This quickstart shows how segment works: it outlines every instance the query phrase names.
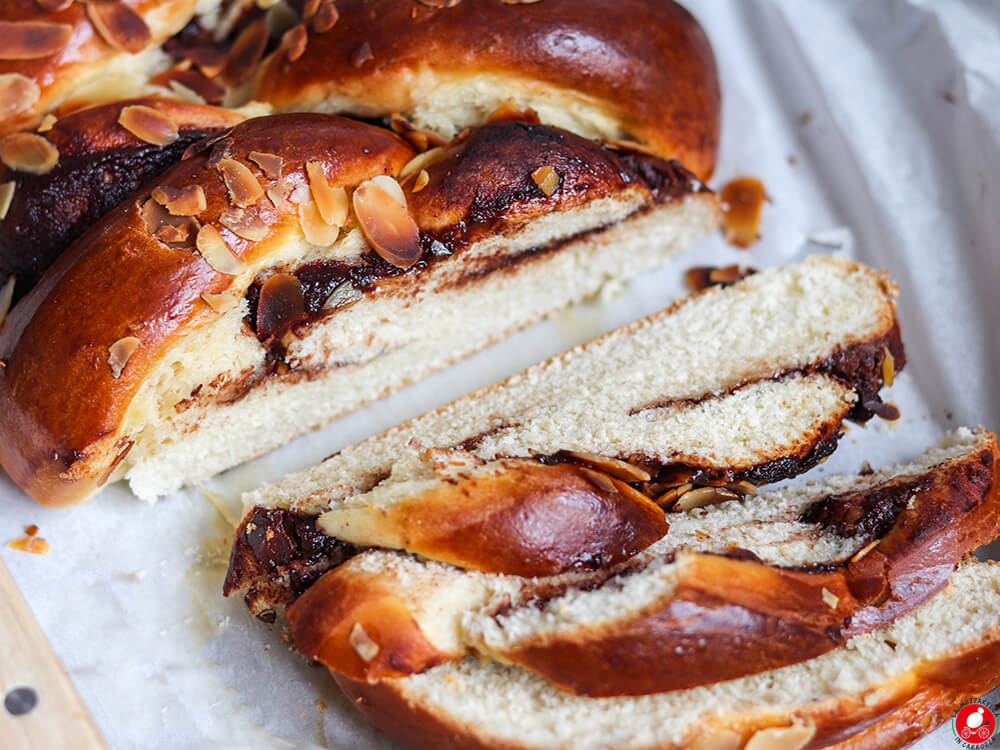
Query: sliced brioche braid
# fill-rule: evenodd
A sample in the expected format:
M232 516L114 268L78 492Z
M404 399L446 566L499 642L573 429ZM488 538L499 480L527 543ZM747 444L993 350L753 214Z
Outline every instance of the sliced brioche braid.
M348 678L372 681L419 670L470 653L526 667L564 689L592 696L639 695L694 687L799 662L833 649L847 637L876 628L919 606L943 587L962 557L1000 533L1000 456L994 435L961 430L915 464L893 467L867 477L839 478L798 490L761 493L747 507L735 502L671 515L670 532L627 562L589 574L580 571L548 579L487 576L375 549L330 571L297 600L288 612L298 649ZM373 658L357 647L360 637L370 644ZM383 611L409 612L409 617L384 617ZM552 525L549 537L559 537L562 526Z
M575 696L522 669L472 657L438 666L420 675L369 684L334 675L351 700L378 726L414 750L736 750L835 748L842 750L891 750L908 745L951 716L963 701L986 694L1000 679L1000 566L990 563L966 563L955 572L948 587L917 610L891 624L854 638L824 655L793 666L702 687L638 697L594 698Z
M808 469L832 450L845 417L865 418L885 375L901 367L905 360L893 303L894 287L881 273L840 258L814 257L799 265L763 272L726 288L711 289L681 301L672 308L618 330L335 455L318 466L246 496L251 509L236 537L226 591L250 588L251 607L260 614L295 598L290 584L323 570L325 553L310 552L291 539L277 552L262 535L287 523L346 542L407 547L406 541L391 541L388 524L398 517L397 532L413 526L405 520L414 513L426 529L451 529L461 537L467 498L444 476L436 476L420 448L457 448L474 460L490 462L515 457L555 464L565 472L575 463L632 482L650 498L686 482L718 485L774 481ZM383 538L356 536L342 525L316 529L315 516L342 506L354 529L385 530ZM497 538L496 550L525 537L522 525ZM582 548L561 562L580 565ZM595 512L579 516L580 527L599 517ZM420 501L422 493L435 495L435 503ZM342 546L329 552L342 558Z

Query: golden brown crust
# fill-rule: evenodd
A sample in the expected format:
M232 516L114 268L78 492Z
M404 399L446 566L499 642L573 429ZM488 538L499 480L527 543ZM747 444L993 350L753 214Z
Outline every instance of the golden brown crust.
M0 18L11 23L38 22L67 25L72 31L68 43L56 53L35 59L0 59L0 75L13 73L27 77L39 87L40 96L34 103L0 120L0 135L36 127L43 115L71 97L79 83L98 78L111 60L119 56L121 52L103 39L88 17L86 3L76 2L57 12L45 12L35 0L4 0L0 5ZM148 22L150 34L148 47L158 44L181 29L192 18L195 8L195 0L125 0L125 4L133 9Z
M908 745L951 717L962 703L985 694L1000 681L1000 631L995 630L972 648L930 659L867 693L864 700L849 698L803 705L791 715L761 714L748 716L710 717L681 742L659 743L634 750L685 750L714 732L731 733L739 738L735 747L740 749L758 730L788 726L794 721L815 726L815 733L804 750L894 750ZM349 699L379 728L413 750L540 750L537 746L491 738L457 716L440 714L408 693L405 679L386 680L372 684L332 674Z
M141 97L91 106L61 117L43 135L59 152L59 161L50 172L37 175L0 166L0 183L14 182L13 197L0 228L0 286L11 276L16 276L15 302L34 286L43 272L69 244L122 200L150 179L178 161L186 148L197 140L243 121L246 117L236 111L160 97ZM159 111L177 127L179 137L171 143L162 146L148 143L124 128L119 121L123 108L142 105Z
M704 180L713 170L719 130L719 91L713 55L707 38L690 13L669 0L620 0L612 4L595 0L556 0L516 5L496 0L464 0L451 8L432 9L416 3L391 0L342 0L336 4L341 19L327 33L310 33L305 53L290 63L287 50L281 48L264 66L254 97L285 109L316 107L329 96L365 116L387 116L396 112L409 113L434 86L474 76L497 77L528 88L542 86L540 98L567 91L579 104L619 123L627 137L647 145L664 158L679 160Z
M511 459L490 464L490 471L457 476L371 513L365 508L343 514L335 522L340 533L330 527L331 518L322 519L321 528L332 536L356 544L403 548L408 552L466 569L528 577L557 575L570 570L614 565L629 558L662 537L669 528L661 509L626 483L594 470L569 464L550 466L531 460ZM377 542L360 537L377 534Z
M45 505L65 505L85 500L104 483L129 446L119 434L122 419L134 394L165 352L181 338L215 319L217 313L201 299L201 294L225 292L235 277L215 270L195 249L193 232L179 248L155 240L140 212L150 193L144 192L101 221L63 254L31 294L12 311L0 337L0 357L7 362L0 386L0 462L14 481ZM220 223L220 214L234 207L226 186L212 161L228 150L229 157L250 165L249 153L262 150L283 155L285 183L308 185L304 165L307 160L323 161L332 183L354 185L377 174L396 174L414 152L390 132L349 120L323 115L287 115L247 121L208 151L192 156L165 173L157 184L179 188L195 183L204 189L208 207L196 217L200 224L215 226L233 252L244 261L259 262L275 252L275 240L255 243L236 236ZM280 209L261 201L258 214L271 225L269 238L280 236L281 227L298 220L293 203ZM108 365L109 346L130 335L141 341L118 378ZM271 182L253 170L263 186ZM52 387L57 373L61 387Z

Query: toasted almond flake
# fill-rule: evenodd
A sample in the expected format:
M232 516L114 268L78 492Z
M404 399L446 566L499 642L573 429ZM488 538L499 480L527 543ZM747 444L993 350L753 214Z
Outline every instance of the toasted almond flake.
M821 590L821 595L825 604L832 609L836 609L839 601L839 597L824 587Z
M393 113L390 117L390 124L392 129L408 141L419 152L425 151L432 147L439 147L445 145L446 141L440 136L432 131L419 129L399 113Z
M588 452L572 451L566 451L567 456L602 472L626 482L641 482L651 480L651 475L643 469L627 462L613 457L608 457Z
M728 285L736 282L756 272L751 268L737 264L730 264L732 265L714 268L709 271L708 279L711 284Z
M207 78L213 78L221 73L225 65L227 57L225 52L220 48L209 45L197 47L185 51L186 56Z
M246 264L237 256L233 252L226 243L222 236L214 226L206 225L199 230L196 241L197 249L204 259L218 272L230 275L237 275L246 270Z
M438 9L443 9L455 7L460 4L463 0L416 0L422 5L429 8Z
M740 480L726 485L727 488L745 495L756 493L757 486L746 480Z
M36 0L37 4L44 10L51 12L59 12L71 6L74 0Z
M796 723L786 727L773 727L758 731L750 739L744 747L744 750L802 750L815 735L815 726L811 724Z
M320 4L320 0L306 0L302 8L301 17L303 21L309 21L314 16L318 9Z
M0 76L0 118L6 118L29 109L40 99L40 89L36 82L26 76L16 73L5 73Z
M530 122L536 124L540 122L537 112L533 109L519 106L512 98L506 100L488 116L487 122L494 122L508 120L514 120Z
M5 219L9 210L15 191L16 184L13 180L0 184L0 220Z
M0 60L25 60L45 58L57 54L66 47L72 36L72 26L68 24L37 21L0 21Z
M266 194L276 209L282 210L288 202L288 197L291 191L291 187L285 183L279 183L270 187L266 190Z
M248 159L258 165L266 177L270 179L279 179L282 173L283 161L282 157L272 153L253 151L248 154Z
M304 24L298 24L285 32L282 38L282 43L285 47L288 60L293 62L297 60L304 54L308 40L308 34Z
M352 628L349 637L349 643L361 659L366 663L372 661L380 651L380 647L369 636L361 624L356 622Z
M555 192L559 185L560 176L552 166L544 166L537 169L531 173L532 179L539 188L546 196L550 196Z
M336 225L331 225L324 220L315 202L310 201L299 205L298 210L299 222L307 241L311 244L321 247L328 247L336 241L340 234L340 227Z
M8 542L6 546L11 549L41 555L48 555L51 551L51 547L45 538L29 535Z
M230 293L213 294L211 293L203 293L201 297L216 313L223 314L236 307L240 301L238 297Z
M223 78L229 84L234 86L242 83L249 78L265 52L269 34L269 27L267 21L262 19L253 23L242 31L232 45L230 52L223 70Z
M301 205L309 202L312 200L310 187L305 183L300 183L288 194L288 200L293 203Z
M687 492L678 499L672 509L681 512L717 504L731 500L739 500L740 496L736 493L720 487L701 487Z
M423 168L418 174L411 189L411 192L415 193L424 189L429 182L429 173Z
M5 137L0 143L0 160L11 169L36 174L44 174L48 172L58 163L59 153L55 146L42 136L31 133L15 133Z
M190 230L188 226L184 224L164 224L154 232L155 237L162 242L169 244L185 243L189 238L190 234Z
M264 196L264 191L251 170L244 164L234 159L224 158L217 163L216 167L220 172L228 190L231 199L236 206L245 208L253 205Z
M629 151L641 153L654 156L659 156L658 152L653 148L632 140L620 139L608 139L603 141L603 145L614 150L623 151Z
M743 745L743 739L740 733L731 729L719 729L708 731L695 739L694 744L690 746L689 750L740 750Z
M115 48L133 54L140 52L152 42L152 34L142 16L124 2L100 2L87 4L87 16L102 39Z
M694 484L687 483L671 489L654 499L656 504L664 508L671 508L677 499L694 489Z
M308 177L313 201L323 221L332 226L341 227L346 223L349 210L348 197L346 191L343 187L332 187L327 180L321 161L309 161L306 165L306 170Z
M352 53L350 61L353 67L360 68L366 63L373 59L374 55L370 45L367 41L363 41L356 50Z
M423 169L433 163L445 154L446 149L443 147L436 147L417 155L403 166L399 174L399 179L403 179Z
M868 554L881 542L878 538L863 547L851 557L851 562L857 562L864 558Z
M384 190L396 200L401 206L406 207L407 203L404 191L398 181L393 177L386 175L378 175L372 178L367 182Z
M139 339L131 336L121 338L112 344L109 348L109 353L108 362L112 373L112 377L118 379L125 367L140 343Z
M169 186L162 186L155 188L152 192L152 197L159 203L164 206L171 215L180 216L194 216L207 209L207 203L204 191L200 185L189 185L179 189Z
M43 118L36 130L39 133L45 133L51 131L54 126L58 121L55 115L51 113L47 113Z
M11 306L16 281L16 277L10 276L0 289L0 327L1 329Z
M230 208L222 213L219 220L222 225L238 236L249 241L258 242L264 239L269 233L268 225L264 223L260 216L245 209L237 208Z
M152 79L153 83L161 84L163 82L181 98L196 103L222 104L226 89L216 81L195 70L170 70L156 76Z
M895 361L893 356L887 347L883 347L885 355L882 365L883 382L886 387L890 387L894 384L895 366Z
M589 468L585 466L579 466L578 469L588 481L598 489L607 494L617 494L618 490L611 477L604 473Z
M179 136L177 125L169 118L154 108L143 105L129 105L122 108L118 120L119 124L138 138L150 144L162 146L175 142Z
M324 33L332 28L336 24L339 19L339 13L333 0L323 0L311 20L311 25L314 31L318 33Z
M386 261L399 268L408 268L418 261L422 253L418 227L410 215L405 204L405 195L401 204L395 192L402 193L397 181L392 180L393 188L386 189L387 183L376 178L360 184L353 194L354 213L365 237L374 250Z
M325 301L323 305L323 309L332 309L344 306L360 299L364 295L361 291L353 286L349 280L341 283L334 289Z

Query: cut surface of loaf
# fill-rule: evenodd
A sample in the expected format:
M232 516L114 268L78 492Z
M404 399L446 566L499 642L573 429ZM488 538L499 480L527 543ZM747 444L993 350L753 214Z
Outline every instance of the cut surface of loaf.
M418 549L423 559L373 548L326 574L294 602L288 613L296 646L309 657L350 678L372 681L419 670L470 653L525 667L566 690L592 696L641 695L694 687L800 662L835 648L848 637L876 628L912 610L941 590L962 558L1000 533L1000 460L994 435L960 430L913 464L891 467L866 476L838 477L822 483L761 493L748 499L667 515L670 528L623 563L610 562L588 574L583 564L544 579L518 576L516 566L490 569L503 575L486 575L426 561L436 550ZM350 647L358 628L377 649L376 659L366 660ZM574 524L551 517L549 537L573 538ZM384 609L413 612L411 617L392 620L379 616ZM417 535L426 520L417 513L409 520ZM615 540L618 529L609 523L605 538ZM419 659L411 654L411 643L422 643ZM353 537L355 545L381 543ZM488 535L480 533L484 549L490 546ZM332 531L328 517L319 526Z
M598 290L602 283L656 266L717 224L718 210L713 196L681 166L642 153L606 147L547 126L510 120L489 123L448 146L419 156L390 131L327 115L304 114L254 118L208 140L91 229L64 253L36 288L14 308L0 337L3 361L0 463L17 482L42 502L55 505L81 501L112 479L126 476L139 497L152 498L213 475L448 364L539 318ZM547 166L557 179L543 190L531 174ZM56 372L71 388L52 386Z
M599 750L612 747L624 750L680 750L684 748L760 749L843 748L881 750L903 747L951 716L963 701L983 695L1000 680L1000 565L970 562L959 567L946 588L914 612L806 662L755 675L691 689L637 697L595 698L576 696L523 669L473 657L435 667L422 674L372 684L336 677L348 696L378 726L414 750Z
M766 271L726 288L711 289L678 302L673 308L625 327L343 451L315 467L245 497L252 507L235 542L227 590L254 587L255 611L267 610L267 600L289 596L290 579L322 562L324 553L313 553L285 535L277 550L264 537L278 526L311 527L317 536L316 516L335 507L362 509L384 496L404 498L392 489L429 465L421 459L403 466L402 456L428 448L457 449L483 462L517 456L554 464L581 463L598 469L622 460L641 473L640 491L654 499L680 487L707 485L738 487L741 481L759 484L793 475L814 465L833 449L845 416L864 418L884 379L905 362L892 300L894 288L882 274L843 259L816 256L799 265Z
M312 110L372 117L406 116L417 127L448 139L466 128L482 124L499 106L536 110L542 121L576 132L588 138L633 140L662 157L681 161L703 180L711 175L718 141L720 97L714 58L706 36L689 12L670 0L548 0L538 3L505 3L498 0L467 0L445 3L386 0L338 0L336 25L320 33L312 26L305 49L282 45L263 63L251 89L252 96L283 111Z

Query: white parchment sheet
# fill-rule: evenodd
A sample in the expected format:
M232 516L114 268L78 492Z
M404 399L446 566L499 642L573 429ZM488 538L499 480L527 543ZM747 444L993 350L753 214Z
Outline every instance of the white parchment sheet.
M811 251L836 250L889 270L902 289L900 308L909 364L888 396L903 409L899 425L851 426L834 458L813 472L856 471L864 459L877 464L917 455L948 427L980 424L1000 430L1000 393L993 374L1000 371L1000 72L1000 1L945 0L685 0L710 33L721 71L724 96L723 149L713 186L744 173L763 179L770 197L759 242L746 254L710 237L667 269L641 278L617 295L567 311L429 379L210 483L236 515L239 492L306 466L347 445L665 305L682 293L681 272L690 265L742 263L763 267L794 260ZM241 600L224 601L219 594L233 526L195 489L149 507L120 487L111 487L87 505L67 511L41 509L3 477L0 481L0 542L12 539L33 522L53 548L49 557L0 551L113 748L388 748L393 746L350 709L324 671L309 667L281 641L281 628L249 619ZM946 726L919 745L922 749L955 747Z

